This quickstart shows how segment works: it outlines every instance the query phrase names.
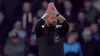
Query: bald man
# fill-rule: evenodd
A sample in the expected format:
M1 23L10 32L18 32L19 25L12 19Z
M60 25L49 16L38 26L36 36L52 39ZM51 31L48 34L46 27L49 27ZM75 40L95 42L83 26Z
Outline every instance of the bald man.
M68 31L69 27L68 23L64 20L66 19L58 13L53 3L51 3L48 5L47 12L43 15L42 19L40 19L37 23L35 27L35 29L37 40L39 51L39 56L64 56L63 43L63 39L65 35ZM57 25L57 19L61 24L62 25Z

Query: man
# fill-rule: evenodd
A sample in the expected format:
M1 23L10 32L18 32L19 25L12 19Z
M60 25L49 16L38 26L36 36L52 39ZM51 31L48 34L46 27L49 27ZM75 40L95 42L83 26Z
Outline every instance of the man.
M98 15L99 17L99 12L93 5L93 4L92 0L85 0L84 3L85 14L87 19L90 21L88 22L92 22L90 23L94 22L95 19Z
M87 20L83 11L79 11L78 14L78 19L77 19L75 27L77 32L78 32L80 37L81 37L81 33L84 27L86 27L90 25L89 21Z
M23 8L23 10L18 17L18 18L22 23L22 27L27 33L28 37L30 37L32 30L32 21L33 15L31 10L31 6L30 2L24 2L23 6L22 10Z
M37 23L35 27L35 29L37 40L39 51L39 56L64 56L63 43L63 38L68 31L69 27L68 23L64 20L66 19L64 18L59 14L57 14L57 11L53 3L50 3L48 6L48 8L46 14L43 14L45 15L41 18L43 19L40 19ZM60 21L61 25L57 25L57 19ZM59 18L56 18L56 14L57 16Z
M93 40L94 39L98 41L100 41L100 35L99 31L98 26L96 23L92 23L94 24L91 24L90 28L91 28Z
M32 15L33 17L31 10L31 6L30 2L24 2L23 6L22 10L23 8L23 12L19 14L21 15L17 16L20 17L18 19L22 21L22 25L23 29L27 31L31 31L32 26L31 28L32 24Z
M78 41L77 43L77 39L78 35L77 32L71 32L67 35L67 39L66 40L68 41L64 42L64 52L65 56L82 56L82 52L81 47L79 43Z
M8 41L4 48L4 52L5 56L24 56L25 48L24 44L20 39L18 35L16 34L17 35L10 37L12 38L8 38Z
M26 31L22 29L22 25L20 21L16 21L13 28L9 33L9 38L13 38L11 37L16 35L16 33L17 33L20 39L24 44L25 42L25 51L29 50L28 49L28 43Z
M65 14L64 12L65 18L69 21L75 21L76 19L77 14L77 10L73 8L73 6L71 2L72 1L67 0L69 1L65 0L64 2Z
M97 40L96 42L93 38L92 40L91 32L89 28L85 28L82 33L83 39L82 43L81 44L82 49L83 53L83 56L100 56L99 53L100 53L99 50L99 44L97 42Z
M40 19L41 18L43 13L44 13L49 3L47 1L43 1L42 4L42 8L38 10L37 15Z
M12 29L9 33L9 37L11 37L17 33L19 37L23 40L25 40L26 34L26 33L22 28L21 22L20 21L16 21L14 25L13 31Z

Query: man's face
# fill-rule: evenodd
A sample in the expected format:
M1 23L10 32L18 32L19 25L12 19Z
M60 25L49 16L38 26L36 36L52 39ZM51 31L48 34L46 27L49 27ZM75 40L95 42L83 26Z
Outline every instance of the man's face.
M42 3L42 6L45 10L48 6L48 2L45 1Z
M92 4L92 2L90 1L85 1L84 4L85 8L91 8Z
M97 24L92 24L91 26L91 30L94 34L95 33L98 31L98 27Z
M91 35L88 35L83 37L84 41L88 42L92 39Z
M56 26L57 22L56 15L51 14L51 15L48 16L47 21L48 25L51 26Z
M85 16L83 12L79 12L78 17L79 20L82 21L84 20Z
M14 44L18 43L18 40L20 39L16 38L12 38L12 43Z
M75 34L71 34L68 38L68 43L70 44L74 43L77 39L78 36L76 32Z
M31 7L30 3L27 2L23 4L23 11L26 12L30 12L31 8Z
M64 4L66 9L71 8L72 8L72 5L70 1L65 1Z
M21 22L19 21L18 20L15 24L15 28L16 30L20 30L21 28Z
M85 42L88 42L92 39L90 27L85 27L82 33L83 39Z

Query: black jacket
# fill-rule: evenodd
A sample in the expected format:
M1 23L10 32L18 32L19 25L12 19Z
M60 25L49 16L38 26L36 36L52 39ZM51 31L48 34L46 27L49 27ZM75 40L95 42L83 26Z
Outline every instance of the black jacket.
M65 55L66 56L78 56L80 55L72 52L70 52Z
M82 49L83 53L83 56L99 56L100 50L99 51L100 46L99 48L99 43L96 41L92 39L91 41L87 43L83 42L81 44Z
M43 24L46 22L42 19L40 19L37 24L35 28L36 36L37 36L37 40L39 51L39 56L64 56L63 45L63 39L64 35L68 32L69 26L67 22L65 21L60 25L58 26L57 24L56 27L49 27Z

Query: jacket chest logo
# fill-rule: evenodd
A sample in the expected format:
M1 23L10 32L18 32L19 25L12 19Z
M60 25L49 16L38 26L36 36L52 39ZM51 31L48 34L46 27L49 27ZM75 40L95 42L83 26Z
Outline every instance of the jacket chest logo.
M56 43L60 42L60 40L59 36L54 36L54 42Z

